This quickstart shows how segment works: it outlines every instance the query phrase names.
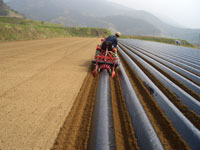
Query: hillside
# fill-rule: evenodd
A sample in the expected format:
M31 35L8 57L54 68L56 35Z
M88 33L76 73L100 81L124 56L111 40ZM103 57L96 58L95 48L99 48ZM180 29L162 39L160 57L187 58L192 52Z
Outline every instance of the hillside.
M158 34L157 35L161 34L161 30L155 26L145 20L142 19L138 17L139 18L133 18L129 16L121 15L119 15L115 16L110 16L103 18L103 20L109 22L113 24L116 29L123 32L123 34L130 35L152 35L152 32L153 30L154 34Z
M19 18L23 18L24 17L12 9L3 2L3 0L0 0L0 16L15 17Z
M189 41L193 43L198 43L200 29L190 29L175 27L164 22L155 16L148 12L144 11L127 8L118 4L112 3L106 0L59 0L56 1L52 0L6 0L7 4L11 7L23 14L27 17L34 20L41 20L64 25L64 26L72 27L70 26L107 28L113 32L119 31L125 34L133 35L152 36L157 36L175 38L184 39Z
M106 29L97 28L77 27L64 27L61 25L54 24L41 21L34 21L26 19L19 18L1 17L0 18L0 41L19 40L42 39L57 37L74 37L72 36L81 37L102 37L106 36L110 34L110 31Z
M0 15L4 16L8 15L9 11L8 12L8 8L6 4L4 4L3 0L0 0Z

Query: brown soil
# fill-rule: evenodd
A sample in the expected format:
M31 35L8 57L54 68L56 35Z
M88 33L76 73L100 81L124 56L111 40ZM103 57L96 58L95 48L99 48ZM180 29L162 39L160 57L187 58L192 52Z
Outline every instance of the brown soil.
M139 148L132 124L127 108L125 102L122 91L118 75L118 73L116 73L116 76L113 80L112 78L110 79L111 85L112 105L113 109L113 116L115 133L116 141L116 149L119 150L138 150Z
M89 71L80 90L78 95L72 108L63 126L60 131L52 149L66 150L70 149L71 150L83 149L87 149L87 145L89 137L91 121L96 92L98 77L94 78L90 70Z
M200 116L193 111L192 111L184 104L183 103L171 90L167 88L155 77L146 69L145 68L144 66L140 64L137 60L130 56L134 61L144 72L156 85L169 99L187 118L199 129L200 129ZM164 72L161 69L157 68L155 69L158 69L160 72ZM149 63L153 66L155 66L155 65L149 62L147 63ZM165 72L166 76L170 76L166 73ZM143 59L144 58L138 55L140 57ZM145 58L144 60L146 61ZM174 80L176 81L175 78ZM179 83L178 80L177 82Z
M58 38L56 39L26 41L10 42L0 43L0 130L0 149L4 150L17 149L50 149L55 141L57 135L73 105L75 99L86 76L94 54L96 46L100 39L90 38Z
M100 39L90 38L58 38L56 39L42 40L0 43L0 129L0 149L6 150L13 149L68 149L72 150L79 149L87 149L88 140L90 132L90 127L94 105L94 101L96 94L96 90L98 82L98 77L92 77L90 64L94 54L96 45ZM187 145L182 139L156 103L150 93L140 79L134 73L125 62L126 66L126 70L146 112L151 121L163 144L166 149L188 149ZM120 84L117 70L115 79L111 79L111 89L116 145L117 150L130 149L139 149L128 111L125 102Z
M52 149L64 150L67 149L73 150L78 149L87 149L91 123L92 116L97 87L98 77L93 77L91 72L88 72L88 75L87 75L79 93L73 106L63 126L60 131ZM114 125L116 141L116 149L120 150L127 149L133 149L138 150L139 149L130 118L122 94L118 77L114 78L116 79L111 79L111 89L112 99L113 111Z
M121 61L125 68L127 74L141 102L150 120L160 139L165 149L171 150L172 149L190 149L186 142L183 140L172 124L167 118L161 109L158 105L153 98L151 94L145 86L143 82L141 80L124 60L122 56L120 54Z

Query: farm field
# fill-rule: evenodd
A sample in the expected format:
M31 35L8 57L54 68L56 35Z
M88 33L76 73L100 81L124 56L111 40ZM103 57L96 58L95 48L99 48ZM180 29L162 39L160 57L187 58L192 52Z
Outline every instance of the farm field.
M118 55L119 53L120 64L116 71L116 75L114 79L111 78L106 70L102 70L96 78L92 77L92 70L88 73L71 111L64 124L54 144L53 149L109 149L164 149L199 149L200 135L200 102L200 97L199 93L200 89L199 83L200 76L198 68L199 64L198 58L200 53L198 49L185 48L166 44L161 44L153 42L146 42L135 40L121 40L119 44Z
M138 40L119 39L119 45L118 54L120 62L114 79L111 78L106 70L102 70L97 77L93 77L91 64L95 51L96 45L100 43L100 39L94 38L55 38L57 39L0 43L0 135L0 149L52 149L56 150L65 149L67 150L108 148L121 150L132 149L138 150L141 149L177 149L186 150L191 149L198 150L200 141L200 63L199 59L200 53L198 49L187 48L152 42L146 42Z
M88 70L88 67L95 52L96 45L99 40L94 38L56 38L58 39L11 42L0 43L0 130L0 149L4 150L19 149L50 149L52 146L61 126L69 112L78 93Z

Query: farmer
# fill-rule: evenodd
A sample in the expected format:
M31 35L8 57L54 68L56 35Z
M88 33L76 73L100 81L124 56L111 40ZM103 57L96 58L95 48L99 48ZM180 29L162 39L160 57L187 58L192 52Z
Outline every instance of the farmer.
M104 42L111 42L112 44L112 48L117 48L118 42L117 38L119 38L121 34L122 33L119 32L115 33L115 35L110 35L110 36L106 38Z
M122 33L118 32L116 33L114 34L116 35L111 35L108 37L103 41L102 42L101 48L99 48L101 47L97 48L96 55L99 55L101 49L106 50L105 47L105 43L111 42L110 43L113 45L107 50L112 51L115 53L115 57L117 53L118 40L116 39L119 38L121 34Z

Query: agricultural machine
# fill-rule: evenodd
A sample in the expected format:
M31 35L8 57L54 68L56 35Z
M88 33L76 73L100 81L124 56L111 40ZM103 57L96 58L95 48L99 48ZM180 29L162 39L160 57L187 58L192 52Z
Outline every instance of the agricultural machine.
M118 57L117 59L115 52L116 54L117 49L116 48L112 48L112 43L107 41L101 40L102 41L101 46L99 45L97 45L97 49L96 50L100 52L94 56L94 60L92 62L94 65L93 75L95 76L99 73L97 72L101 72L101 70L106 69L107 69L109 73L112 77L113 79L115 76L115 70L118 65Z

